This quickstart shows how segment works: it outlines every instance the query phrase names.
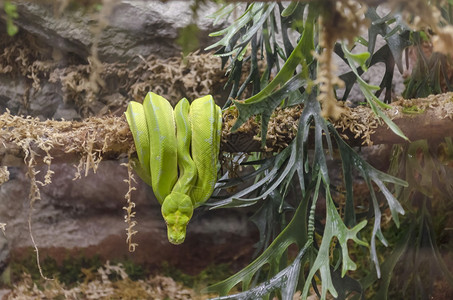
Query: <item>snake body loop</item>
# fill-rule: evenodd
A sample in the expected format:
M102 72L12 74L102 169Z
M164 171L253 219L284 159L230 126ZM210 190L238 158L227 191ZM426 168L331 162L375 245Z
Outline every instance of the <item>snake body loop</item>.
M148 93L142 104L131 101L125 114L134 138L134 142L137 150L138 162L135 168L139 176L148 184L152 186L155 196L162 206L161 211L167 225L168 240L176 245L183 242L185 238L187 225L193 214L194 209L209 199L213 191L217 178L217 166L222 122L220 109L215 103L211 95L194 100L191 105L184 97L176 106L174 110L166 99L153 93Z
M192 132L193 132L189 115L190 105L187 99L184 98L179 101L174 110L176 123L177 141L177 157L179 172L179 177L173 189L175 191L180 192L188 195L190 190L193 187L197 179L197 167L191 156L191 150Z
M217 170L218 155L220 146L221 116L221 109L216 105L212 96L209 95L204 97L196 99L191 105L190 112L190 118L192 126L192 132L197 134L192 136L192 156L198 171L198 177L195 185L191 190L190 194L193 202L196 207L208 200L212 193L217 179L217 171L214 175L212 171Z
M168 194L169 195L178 177L177 162L177 145L175 123L173 109L169 102L164 98L153 93L148 93L143 102L144 111L148 126L149 139L150 145L150 169L152 186L155 196L161 205Z
M148 167L150 163L149 159L150 147L149 137L147 123L144 111L143 105L137 102L133 101L129 103L127 110L125 114L133 136L136 147L138 161L139 162L135 161L135 170L142 180L146 183L151 186L151 179L150 168Z

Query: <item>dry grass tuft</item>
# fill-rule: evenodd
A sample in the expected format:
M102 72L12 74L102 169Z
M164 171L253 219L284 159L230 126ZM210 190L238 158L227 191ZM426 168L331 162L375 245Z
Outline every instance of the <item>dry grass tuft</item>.
M165 299L183 300L198 299L203 299L193 291L186 288L169 277L160 276L156 276L143 280L132 281L127 274L122 264L113 265L108 262L103 266L96 270L84 269L85 281L73 287L68 287L58 281L34 282L29 274L24 274L22 279L4 299L91 299Z

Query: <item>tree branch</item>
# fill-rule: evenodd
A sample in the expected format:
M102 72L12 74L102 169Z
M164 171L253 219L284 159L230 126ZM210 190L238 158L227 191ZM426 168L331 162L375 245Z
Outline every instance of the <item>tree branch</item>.
M0 118L1 129L0 134L0 165L5 166L21 165L32 157L36 164L59 161L69 162L74 161L92 163L101 159L116 159L126 156L129 151L134 152L133 138L124 116L95 117L79 122L46 120L41 122L37 119L20 117L4 113ZM392 104L392 109L385 111L411 141L422 139L438 140L453 135L453 92L421 99L401 100ZM400 143L405 142L393 133L385 124L377 119L368 107L361 106L351 109L347 108L347 113L333 124L351 146ZM264 151L260 147L260 140L257 136L260 128L256 121L250 120L234 133L229 131L237 116L237 110L226 110L224 114L221 151L230 152L243 152ZM283 109L278 109L270 121L265 151L278 151L286 147L296 135L298 119L302 110L302 106Z

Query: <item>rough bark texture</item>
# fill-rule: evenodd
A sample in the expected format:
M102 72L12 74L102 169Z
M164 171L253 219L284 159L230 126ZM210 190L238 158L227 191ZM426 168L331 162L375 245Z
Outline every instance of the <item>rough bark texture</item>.
M1 128L0 133L0 138L4 146L0 150L0 161L3 166L21 165L24 161L24 157L28 148L34 151L42 158L51 156L53 161L78 161L82 158L88 162L90 155L95 160L118 159L126 156L129 151L134 151L134 145L132 136L124 116L116 117L92 117L81 122L59 121L47 120L43 122L36 119L17 117L5 114L0 117ZM453 127L453 93L447 93L423 99L401 100L394 103L391 109L386 111L387 115L395 122L410 141L422 139L439 140L446 136L451 136ZM271 119L267 139L267 149L261 149L258 134L260 125L251 119L237 131L233 133L229 131L236 118L234 110L224 111L224 118L221 150L227 152L278 151L288 145L295 136L298 120L303 106L279 110ZM406 142L398 136L384 123L376 118L370 108L361 106L351 109L334 124L342 135L347 139L351 146L357 146L377 144L390 144ZM413 113L416 107L418 112ZM37 158L38 164L41 159Z

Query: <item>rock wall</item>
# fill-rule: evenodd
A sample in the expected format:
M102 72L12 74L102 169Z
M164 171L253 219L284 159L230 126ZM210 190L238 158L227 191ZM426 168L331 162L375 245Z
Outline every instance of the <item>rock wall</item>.
M49 118L73 120L93 115L100 115L113 112L120 113L128 100L142 100L147 91L152 90L170 98L178 99L182 96L192 97L198 93L213 92L219 88L212 70L216 69L217 77L224 75L224 71L220 70L220 60L209 55L193 55L188 57L185 62L181 59L181 48L175 43L180 29L194 22L200 28L198 36L201 50L213 41L207 39L208 33L217 30L222 24L212 27L212 19L205 17L215 12L216 6L203 6L198 9L198 17L193 19L189 1L171 1L164 3L156 1L107 1L99 11L95 4L78 7L73 5L58 13L60 0L50 4L36 2L16 1L19 18L15 20L20 32L12 38L6 34L5 24L0 21L0 112L8 108L12 113Z
M59 3L14 1L20 17L15 21L19 28L17 36L7 37L5 23L0 22L0 112L9 109L12 113L28 115L33 117L78 120L91 115L122 114L128 100L140 100L149 89L176 100L186 96L192 97L198 93L216 92L207 89L220 87L214 78L222 73L219 61L209 56L191 56L185 66L180 58L180 49L175 42L179 30L193 21L188 1L123 1L105 1L103 7L70 5L60 12ZM252 253L254 229L244 213L230 210L216 211L198 210L189 226L187 240L182 246L176 247L167 242L165 223L160 215L160 207L149 188L137 178L137 190L132 195L136 208L137 233L133 238L139 245L135 253L129 253L126 241L126 224L124 220L126 201L124 197L128 188L124 180L127 176L127 169L120 165L125 160L101 162L96 173L74 181L75 168L72 163L52 164L53 175L51 184L40 188L42 198L34 204L31 213L32 232L42 258L49 254L57 259L64 259L69 253L82 251L88 255L97 253L106 259L129 257L139 263L158 264L164 260L192 272L203 268L213 262L241 261ZM26 175L26 168L9 167L10 179L0 187L0 223L7 223L5 237L0 237L0 268L4 267L8 259L21 256L32 245L28 225L30 210L29 192L30 182ZM200 29L201 47L207 46L206 35L216 29L206 16L216 11L214 6L205 6L198 10L197 24ZM37 179L43 181L44 167L38 167ZM211 64L211 74L202 69ZM246 249L238 254L237 248Z
M58 7L58 1L52 5L45 5L38 2L27 2L19 1L15 2L20 17L16 22L22 30L26 31L37 37L46 44L52 46L54 51L58 51L63 60L69 53L85 61L93 51L92 46L96 43L99 59L103 62L140 62L139 56L146 57L152 54L162 57L176 56L180 54L180 48L174 43L178 36L178 31L194 22L200 30L200 37L206 37L213 30L212 19L206 17L215 12L216 7L212 5L201 6L198 12L199 17L194 20L191 11L192 1L170 1L166 2L152 1L116 1L104 1L100 9L96 4L82 7L66 7L64 11L60 13L55 11ZM206 38L200 43L206 45Z

